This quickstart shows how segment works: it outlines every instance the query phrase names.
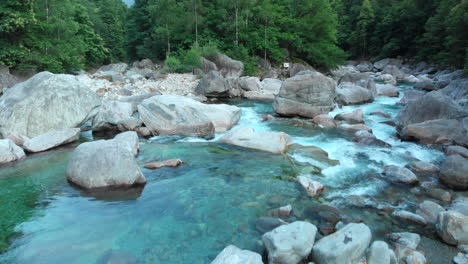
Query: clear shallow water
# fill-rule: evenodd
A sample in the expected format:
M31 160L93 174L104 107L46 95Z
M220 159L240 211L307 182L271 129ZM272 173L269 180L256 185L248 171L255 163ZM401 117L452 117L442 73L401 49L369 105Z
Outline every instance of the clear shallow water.
M293 206L296 215L289 220L307 220L319 225L324 224L315 209L328 203L338 208L347 221L364 220L372 229L376 239L391 231L411 231L417 228L394 222L389 216L370 207L363 209L352 206L352 201L358 196L364 199L411 210L425 198L412 194L409 187L392 185L377 177L383 166L393 164L402 166L414 159L437 162L442 156L441 152L412 143L399 141L395 136L395 128L378 123L387 119L367 114L381 107L394 117L400 108L394 105L399 99L380 97L372 104L343 107L330 114L362 108L366 116L366 124L372 128L377 137L391 144L393 148L362 147L350 141L350 137L331 130L318 128L307 120L281 118L263 123L260 115L272 113L271 105L263 103L240 101L230 102L243 108L243 113L239 125L249 125L258 130L283 131L291 135L297 144L321 146L332 158L340 161L340 166L322 167L322 173L307 174L328 187L319 199L311 199L291 179L305 171L308 162L315 165L314 161L298 156L288 159L282 156L248 150L216 143L221 134L209 141L195 138L159 137L141 143L141 152L137 159L142 166L148 161L175 158L183 159L187 163L179 168L165 168L154 171L144 170L148 182L144 188L109 192L84 192L70 186L65 180L65 170L71 149L64 149L32 157L11 166L0 168L0 214L2 221L2 242L5 249L7 238L10 243L8 251L0 256L0 263L96 263L109 252L116 252L139 263L209 263L228 243L262 253L261 234L255 228L255 221L270 209L289 204ZM432 238L431 230L417 230ZM428 238L428 245L442 245Z

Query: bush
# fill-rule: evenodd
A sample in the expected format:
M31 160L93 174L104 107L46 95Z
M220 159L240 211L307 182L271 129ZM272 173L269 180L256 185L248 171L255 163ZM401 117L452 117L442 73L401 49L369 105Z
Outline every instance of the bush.
M177 57L171 56L170 56L166 59L165 64L166 68L167 67L170 72L175 72L179 69L181 65L180 61Z

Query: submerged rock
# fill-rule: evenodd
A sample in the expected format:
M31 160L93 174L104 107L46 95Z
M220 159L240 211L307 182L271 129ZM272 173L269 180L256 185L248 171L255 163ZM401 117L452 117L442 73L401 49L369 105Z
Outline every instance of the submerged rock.
M312 118L314 116L327 113L334 108L334 100L336 93L336 85L333 80L319 73L314 73L299 75L288 79L284 81L278 96L272 105L277 114L288 116L299 116Z
M407 169L406 168L392 165L388 166L384 166L384 174L388 180L392 181L392 182L408 184L414 184L418 182L418 178L417 177L414 173Z
M344 132L353 133L353 134L359 131L364 130L370 132L368 133L372 133L372 129L369 127L363 124L356 124L352 125L348 124L344 124L340 125L336 128Z
M357 109L351 112L345 112L338 114L335 116L335 120L342 121L344 121L349 124L363 124L364 122L364 117L363 112L361 109Z
M292 206L288 204L289 205L284 206L274 209L272 209L268 211L268 215L271 217L286 218L287 218L292 215L293 211L293 210Z
M44 134L35 137L28 140L23 144L23 148L29 152L40 152L44 151L63 145L79 140L81 130L78 128L71 128L69 129L65 129L48 132Z
M229 245L220 253L218 255L210 264L263 264L261 255L257 253L250 251L246 250L242 250L232 245Z
M75 77L71 75L58 74L54 74L47 72L43 72L35 75L27 81L16 85L8 90L0 99L0 134L5 137L11 133L15 133L29 137L37 136L48 132L54 130L69 128L76 128L81 126L93 118L100 104L100 100L97 95Z
M382 109L378 109L374 111L369 114L379 116L385 118L390 118L392 117L388 114Z
M446 211L440 213L437 220L436 229L438 234L442 239L445 243L452 245L468 245L468 216L467 216L455 211Z
M383 141L376 138L376 136L366 130L360 130L355 133L353 138L353 142L357 142L358 144L365 145L373 145L381 147L390 147L391 145Z
M274 229L274 230L263 235L262 239L268 252L269 264L297 264L307 257L308 257L314 244L317 231L316 226L307 222L298 221L290 224L281 226Z
M288 223L279 218L273 217L261 217L256 220L255 225L256 229L263 234L272 230L282 225L284 225L288 224Z
M468 159L463 157L459 155L451 155L444 160L441 166L440 175L440 179L443 183L452 188L460 190L468 190Z
M131 148L132 143L124 141L120 139L113 139L111 140L102 140L84 143L77 147L71 156L68 164L67 173L67 179L71 182L79 186L87 189L103 187L120 186L131 186L146 183L146 179L142 173L134 157L134 153ZM131 134L136 132L127 132Z
M352 263L361 259L369 245L372 237L371 230L363 223L358 224L354 223L351 223L340 229L334 233L321 239L314 245L312 253L314 260L319 264L335 264Z
M253 149L260 150L277 154L285 153L289 144L291 143L291 137L287 134L283 132L256 131L252 128L248 127L240 127L226 133L221 139L220 137L219 142L238 146Z
M144 168L153 170L165 167L177 167L183 164L184 163L182 160L178 159L171 159L169 160L165 160L167 161L149 163L144 166Z
M301 163L311 164L312 165L322 169L332 166L335 166L339 164L339 160L334 160L329 158L329 154L324 150L318 147L314 146L302 146L297 144L293 144L288 149L288 155L292 156L295 160ZM301 158L307 159L303 162Z
M3 164L19 160L25 158L26 156L22 148L18 147L12 140L8 139L0 139L0 165Z
M312 180L304 176L298 176L297 178L297 182L302 186L309 195L309 196L313 197L317 196L324 190L324 186L319 182Z

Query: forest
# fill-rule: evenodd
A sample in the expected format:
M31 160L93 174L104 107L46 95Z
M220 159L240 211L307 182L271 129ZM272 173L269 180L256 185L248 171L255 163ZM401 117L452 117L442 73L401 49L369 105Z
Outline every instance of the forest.
M175 71L185 71L191 67L184 67L205 52L215 49L245 63L247 73L253 73L258 66L266 63L277 64L287 61L303 61L322 69L330 69L348 60L375 59L401 56L417 61L426 61L443 67L466 68L467 63L468 19L468 0L138 0L130 7L120 0L4 0L0 5L0 63L14 69L58 72L71 72L117 61L132 61L147 58L160 62L170 58Z

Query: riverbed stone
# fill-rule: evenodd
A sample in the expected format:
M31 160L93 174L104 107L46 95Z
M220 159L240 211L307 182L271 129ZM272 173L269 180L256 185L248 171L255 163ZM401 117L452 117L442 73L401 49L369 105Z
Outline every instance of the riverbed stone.
M297 264L309 255L314 244L317 231L317 227L309 222L297 221L290 224L280 226L269 232L263 235L262 239L268 252L269 264Z
M327 113L334 108L334 99L336 95L336 85L333 80L317 72L313 73L305 74L295 76L284 81L280 91L273 104L273 107L276 113L286 116L297 116L313 118L314 116Z
M455 264L468 264L468 253L459 252L453 259L452 262Z
M370 247L367 259L367 264L390 264L392 259L392 252L394 256L394 254L392 250L391 250L386 242L382 241L374 241Z
M298 176L297 178L297 182L301 185L308 194L309 196L314 197L320 195L320 194L324 189L324 187L320 182L312 180L305 176Z
M427 144L437 144L441 142L443 143L447 141L449 142L453 142L460 145L468 146L468 132L464 127L462 123L456 120L448 120L441 119L437 120L430 120L419 123L415 123L405 126L400 133L400 137L404 140L416 140L422 143ZM446 140L441 141L442 137Z
M357 109L351 112L346 112L340 113L335 116L335 120L342 121L344 121L349 124L363 124L364 122L364 115L362 109Z
M287 134L283 132L255 131L255 129L248 127L239 127L226 133L223 137L219 139L219 142L237 146L269 152L277 154L285 153L289 144L291 143L291 137Z
M232 245L230 245L224 249L218 255L210 264L263 264L262 257L258 253L246 250L240 249Z
M468 216L458 212L449 210L439 213L439 214L436 226L437 233L442 239L446 243L452 245L468 245Z
M428 182L422 182L420 186L424 194L432 198L445 202L450 202L452 199L452 194L446 190L442 189L441 186Z
M116 101L107 100L103 100L100 106L96 115L93 120L93 131L117 130L117 126L120 120L132 117L134 111L133 106L131 103Z
M464 197L462 196L453 200L449 208L449 210L456 211L465 215L468 216L468 197Z
M13 132L29 137L34 137L55 130L80 127L94 117L100 104L100 100L96 94L88 87L78 80L76 76L61 74L54 74L47 72L43 72L35 75L30 79L11 88L0 98L0 134L4 137Z
M391 84L377 84L377 95L380 96L393 97L397 97L399 96L399 92L398 87L395 86Z
M224 77L219 72L215 71L210 71L206 76L202 78L197 87L195 88L195 92L201 95L208 97L229 97L229 86L227 86Z
M5 139L9 139L13 141L17 146L22 147L24 143L25 142L30 139L30 138L23 135L17 134L19 133L12 133L8 134Z
M337 95L336 101L340 104L345 105L350 105L361 104L371 102L374 100L373 93L369 90L360 86L349 83L343 83L338 86L336 91Z
M255 228L260 232L263 234L267 232L271 231L279 226L289 224L280 218L276 217L261 217L257 219L255 223Z
M32 138L24 142L23 147L26 151L35 153L36 152L40 152L44 151L63 145L79 140L81 130L78 128L70 128L66 129L51 131L46 133Z
M71 182L83 188L88 189L104 187L126 187L136 185L140 185L146 183L146 179L140 169L135 159L134 153L130 147L129 143L118 139L102 140L84 143L80 145L75 149L70 158L67 169L67 179Z
M417 177L414 173L407 169L406 168L393 165L389 165L384 167L384 174L386 178L387 179L393 182L399 183L410 184L414 184L418 182L418 178Z
M335 128L337 125L335 120L334 119L334 118L327 114L321 114L323 115L318 115L313 118L313 122L318 125L325 128Z
M210 55L205 58L212 62L216 65L218 70L222 75L223 77L228 78L236 78L241 77L244 71L244 64L240 61L235 60L224 54L217 53L219 54Z
M23 149L16 145L12 140L8 139L0 139L0 165L15 161L20 160L26 157L25 153L24 153Z
M385 118L390 118L392 117L388 114L382 109L378 109L370 113L370 115L374 115L379 116Z
M360 260L363 256L371 241L372 234L370 229L363 223L351 223L332 234L324 237L315 244L312 251L313 259L319 264L336 264L351 263Z
M356 142L361 145L365 145L367 146L372 145L382 147L388 147L392 146L384 141L377 139L376 136L366 130L360 130L355 133L353 138L353 142Z
M426 258L425 257L421 252L417 251L413 251L405 258L406 264L426 264L427 262Z
M415 213L421 216L425 219L427 223L431 224L435 224L437 222L437 218L440 212L446 211L443 207L436 203L428 200L427 200L422 203L420 203L418 208Z
M459 155L465 158L468 158L468 149L464 147L460 146L450 146L446 149L446 153L448 156L453 155Z
M391 85L393 86L397 84L395 77L390 74L382 74L375 79L378 81L384 82L385 85Z
M405 72L404 74L397 66L393 65L388 65L383 69L382 74L389 74L393 76L397 80L403 80L405 76Z
M368 133L372 133L372 129L369 127L363 124L342 124L338 126L337 125L337 129L341 131L351 133L353 134L359 131L364 130L370 132Z
M413 161L409 163L408 163L405 167L412 171L413 173L422 174L436 174L440 171L439 167L438 167L432 163L421 161Z
M417 214L404 210L397 210L392 213L392 215L393 217L405 222L412 224L422 225L423 226L427 224L427 222L424 217L421 216Z
M468 159L463 157L459 155L450 155L442 162L439 179L445 184L450 187L459 190L468 190Z
M100 72L104 72L111 71L118 73L124 73L128 68L128 64L124 63L115 63L111 64L105 65L101 67L96 71Z
M174 168L179 166L183 164L184 163L182 160L178 159L171 159L160 162L155 162L149 163L144 166L144 168L153 170L155 169L159 169L165 167L172 167Z
M302 163L306 163L317 167L323 169L328 167L333 166L339 165L339 161L331 159L326 151L318 147L314 146L303 146L296 144L289 146L287 154L294 158L297 162ZM306 160L302 160L303 157Z
M384 70L386 66L390 65L394 65L399 67L402 65L402 61L400 59L392 58L386 58L381 60L380 60L376 62L373 64L376 69L380 70Z
M291 205L289 203L288 205L273 209L272 209L268 211L268 215L271 217L283 218L287 218L292 215L293 211L293 209Z

